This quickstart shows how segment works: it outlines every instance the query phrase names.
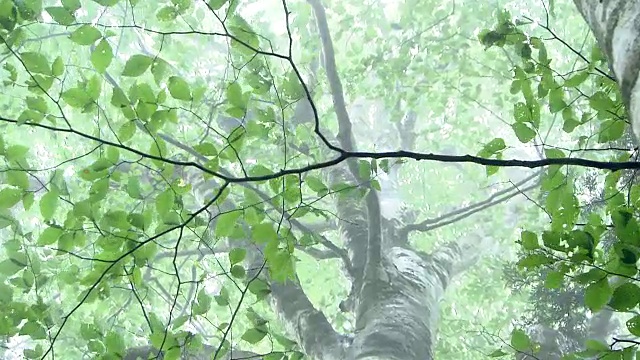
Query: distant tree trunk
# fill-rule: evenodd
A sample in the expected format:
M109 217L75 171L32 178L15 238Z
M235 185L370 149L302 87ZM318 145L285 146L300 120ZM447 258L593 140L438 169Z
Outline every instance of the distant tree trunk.
M639 83L640 61L640 0L573 0L578 9L593 32L600 47L607 58L621 90L622 98L629 115L637 143L640 138L640 87Z

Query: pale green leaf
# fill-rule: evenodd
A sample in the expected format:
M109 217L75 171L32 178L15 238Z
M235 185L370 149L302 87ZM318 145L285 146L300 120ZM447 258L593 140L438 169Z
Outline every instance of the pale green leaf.
M106 39L102 39L94 49L91 54L90 60L95 69L100 73L104 73L105 71L111 63L114 57L112 48Z
M54 215L58 205L59 195L58 191L54 188L53 188L44 195L41 199L39 203L40 209L41 214L46 221L50 220Z
M137 77L143 74L150 66L153 60L153 59L145 55L136 54L130 57L125 64L124 69L121 76L133 77Z
M74 42L80 45L89 45L94 44L97 40L101 38L102 36L101 32L96 28L90 25L86 24L76 29L70 36L70 39Z
M0 209L10 208L16 205L20 200L22 196L22 191L18 189L14 188L5 188L0 191Z
M172 97L178 100L190 101L192 97L191 92L189 85L183 78L176 76L171 76L168 80L168 89Z
M75 17L72 12L67 9L63 7L47 7L45 9L54 20L56 22L61 25L70 25L76 21Z
M51 67L47 58L43 54L36 52L24 52L20 54L22 61L24 65L28 71L34 74L38 74L51 75Z

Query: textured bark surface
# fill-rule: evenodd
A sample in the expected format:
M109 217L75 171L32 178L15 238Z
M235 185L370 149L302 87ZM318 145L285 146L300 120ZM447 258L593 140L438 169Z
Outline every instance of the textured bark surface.
M638 83L640 68L640 0L574 0L575 4L593 32L598 43L608 60L611 68L620 87L624 103L629 114L636 140L640 139L640 87Z

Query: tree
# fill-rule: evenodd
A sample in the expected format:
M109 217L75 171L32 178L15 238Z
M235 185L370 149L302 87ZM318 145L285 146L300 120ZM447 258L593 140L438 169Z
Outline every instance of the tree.
M607 1L593 2L582 0L574 0L575 4L594 34L610 65L611 70L620 88L623 103L628 110L635 134L640 134L640 123L636 114L640 112L640 89L637 84L640 70L640 48L638 44L638 24L636 20L640 11L640 4L636 1Z
M595 22L599 4L575 1L603 48L586 57L564 42L552 52L536 30L555 35L548 21L534 30L526 28L534 20L514 21L507 11L496 11L496 23L470 40L476 26L468 23L493 11L486 3L467 7L420 1L369 8L344 2L273 2L272 6L223 0L203 2L176 0L166 4L111 0L43 6L39 1L0 1L4 61L0 148L3 174L0 199L2 233L0 334L8 350L22 350L25 358L134 358L405 359L500 357L514 352L520 359L541 354L558 357L583 347L562 347L556 339L568 337L566 329L539 317L511 326L508 322L523 312L522 299L503 291L501 253L516 252L510 240L517 233L521 254L515 270L532 285L545 285L547 301L583 323L596 324L589 312L607 311L602 329L615 331L613 311L633 311L640 300L640 290L634 282L638 257L637 188L631 170L640 167L630 157L624 104L635 119L637 70L616 52L638 54L614 44L630 40L611 36L616 27ZM607 333L587 343L586 356L621 356L635 350L634 338L618 338L609 349ZM449 318L459 303L485 307L464 319L485 329L463 340ZM639 4L610 1L611 23L624 29ZM569 63L563 51L581 57L585 67L565 78ZM572 309L558 299L575 290L586 306ZM509 126L497 130L477 108L483 108ZM513 108L513 120L504 121L485 102L500 109ZM485 70L496 76L495 95L486 91ZM510 334L509 346L500 349L493 331ZM428 197L417 195L418 178L427 179ZM626 322L628 332L639 337L637 316ZM458 298L442 304L452 283L457 285ZM569 340L579 343L594 334L580 333ZM564 2L554 10L575 17ZM584 204L598 200L606 205L585 210ZM435 168L409 159L443 162ZM610 58L615 76L602 69ZM457 97L475 105L456 105ZM469 274L466 284L454 277ZM561 113L562 131L554 120ZM508 172L520 166L534 170ZM585 156L567 156L574 149ZM525 147L534 142L541 152Z

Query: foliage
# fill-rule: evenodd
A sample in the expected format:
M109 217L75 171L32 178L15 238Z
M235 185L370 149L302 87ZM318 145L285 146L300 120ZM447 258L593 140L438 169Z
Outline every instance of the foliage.
M592 356L623 359L633 355L635 346L620 345L609 349L607 334L616 326L609 321L609 311L628 312L637 306L636 257L634 248L636 212L636 181L631 173L622 171L604 173L580 172L562 166L550 166L541 179L540 207L549 217L549 225L538 231L522 230L519 242L523 252L516 268L508 267L505 275L515 289L529 292L533 303L519 324L529 329L540 325L555 337L565 339L554 350L544 349L550 338L531 333L539 344L534 345L523 332L512 332L512 348L517 352L550 358L569 358ZM573 138L581 155L614 162L630 160L632 146L628 121L615 80L610 74L605 59L596 44L588 57L566 45L585 65L564 75L555 69L544 42L540 37L526 34L523 30L534 22L529 18L513 21L510 14L505 11L498 15L496 27L479 33L479 41L488 48L497 47L510 48L520 61L515 65L511 93L522 95L524 101L514 104L512 130L523 144L540 138L547 157L566 157L567 152L547 145L541 122L544 112L562 115L562 131L568 134L577 133ZM627 332L636 336L636 319L632 317L626 321ZM548 25L541 25L544 31L562 42ZM596 320L605 315L607 320L599 325ZM597 151L598 143L607 151ZM584 339L591 339L586 342L587 349L583 351ZM496 351L495 357L507 355ZM560 127L552 123L549 128ZM502 139L494 139L490 144Z
M0 237L0 339L29 359L53 357L115 359L144 349L163 350L165 360L204 352L217 358L241 348L269 359L300 359L304 350L269 299L279 284L300 283L309 300L341 334L355 333L355 318L342 308L351 294L346 251L348 234L337 215L342 209L359 221L367 194L376 193L390 216L382 220L383 236L423 255L458 240L462 254L475 260L476 251L486 257L462 265L467 277L455 280L445 297L436 352L440 357L473 359L544 351L547 344L531 330L539 324L554 329L573 342L563 352L582 350L592 314L610 308L621 313L635 311L640 295L635 279L639 254L637 212L640 193L631 171L586 170L561 163L579 153L581 158L607 163L631 160L626 117L618 89L597 46L584 56L559 39L548 24L534 27L532 18L516 19L486 2L461 7L434 1L410 1L372 6L327 0L337 65L353 124L350 132L361 154L327 151L336 144L332 135L344 130L328 75L327 51L318 38L314 12L303 2L191 1L152 2L111 0L46 2L0 1L2 84L0 127ZM537 176L510 171L507 157L538 155L559 161L543 168L538 185L527 182ZM490 193L508 180L528 186L505 198L538 190L504 211ZM604 342L590 341L582 355L626 356L634 347L607 347ZM483 251L461 245L475 233L483 233L489 244ZM335 171L352 166L359 181L336 179ZM639 316L625 319L627 332L639 337ZM486 334L509 335L508 346L495 350L497 339ZM502 279L503 263L519 256L518 264ZM404 161L419 154L444 164ZM382 156L374 152L396 150L410 143L409 151ZM500 160L483 168L458 161L482 163L482 159ZM462 326L479 335L459 339ZM508 122L496 114L506 109L514 115ZM511 294L505 284L533 295ZM564 72L577 57L581 67ZM397 210L389 200L404 199ZM495 24L486 23L495 12Z

